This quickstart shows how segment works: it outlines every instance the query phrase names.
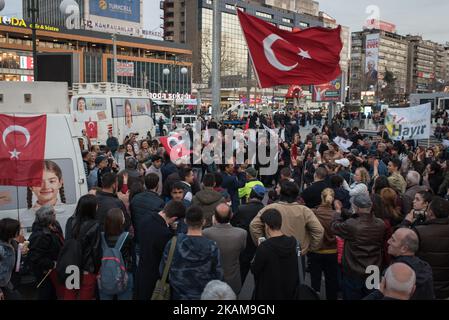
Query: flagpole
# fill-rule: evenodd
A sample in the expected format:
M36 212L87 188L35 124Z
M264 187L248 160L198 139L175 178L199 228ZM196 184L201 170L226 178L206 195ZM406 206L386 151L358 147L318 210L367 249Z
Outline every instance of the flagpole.
M217 0L213 2L213 31L212 54L212 114L215 119L219 121L221 101L221 82L220 84L221 76L221 22L220 1Z

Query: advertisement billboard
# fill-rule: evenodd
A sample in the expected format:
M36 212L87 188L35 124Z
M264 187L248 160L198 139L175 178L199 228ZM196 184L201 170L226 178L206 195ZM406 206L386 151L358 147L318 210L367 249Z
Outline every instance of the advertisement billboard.
M380 34L368 34L366 37L366 47L365 70L365 87L367 91L375 91L378 83L378 66Z
M117 62L117 66L116 64L117 70L117 74L118 76L129 77L134 77L134 63L132 62Z
M312 102L330 102L341 101L341 92L342 84L341 77L340 77L328 83L319 85L314 85L312 93Z
M131 22L140 23L141 18L140 5L140 0L89 0L89 11L90 15L92 15L109 18L128 21Z

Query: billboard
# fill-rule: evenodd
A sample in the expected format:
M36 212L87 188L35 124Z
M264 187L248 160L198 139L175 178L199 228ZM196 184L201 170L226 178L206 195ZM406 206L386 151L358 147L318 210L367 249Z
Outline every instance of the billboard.
M140 4L140 0L89 0L89 11L90 15L92 15L109 18L128 21L131 22L140 23L141 19Z
M336 79L328 83L319 85L314 85L312 93L312 102L332 102L341 101L341 93L342 83L341 76Z
M117 74L118 76L129 77L134 77L134 63L132 62L117 62L116 66L117 70Z
M364 75L365 83L365 87L367 91L374 90L375 92L378 81L378 66L379 50L380 34L368 34L366 37L366 47L365 70L365 77Z

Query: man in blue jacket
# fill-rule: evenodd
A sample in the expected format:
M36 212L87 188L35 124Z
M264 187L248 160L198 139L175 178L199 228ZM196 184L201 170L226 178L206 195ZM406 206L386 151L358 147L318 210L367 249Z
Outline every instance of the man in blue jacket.
M231 198L232 204L232 212L236 212L240 203L238 193L238 189L244 187L246 183L246 177L245 173L241 167L239 167L236 175L234 172L234 165L230 164L226 164L224 168L222 175L223 181L221 186L227 190Z

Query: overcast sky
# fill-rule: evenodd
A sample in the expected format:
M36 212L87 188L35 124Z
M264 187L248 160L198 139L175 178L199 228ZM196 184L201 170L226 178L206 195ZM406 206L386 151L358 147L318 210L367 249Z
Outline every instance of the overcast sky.
M424 38L442 43L449 41L449 0L319 0L320 6L320 10L324 11L335 18L339 23L350 27L352 31L360 31L365 21L371 14L366 12L368 6L373 5L379 7L380 19L397 24L397 33L405 35L409 33L414 34L421 34ZM159 0L144 0L144 24L146 29L162 31L159 27L162 22L160 18L161 13ZM21 15L21 0L6 0L6 5L1 15Z

